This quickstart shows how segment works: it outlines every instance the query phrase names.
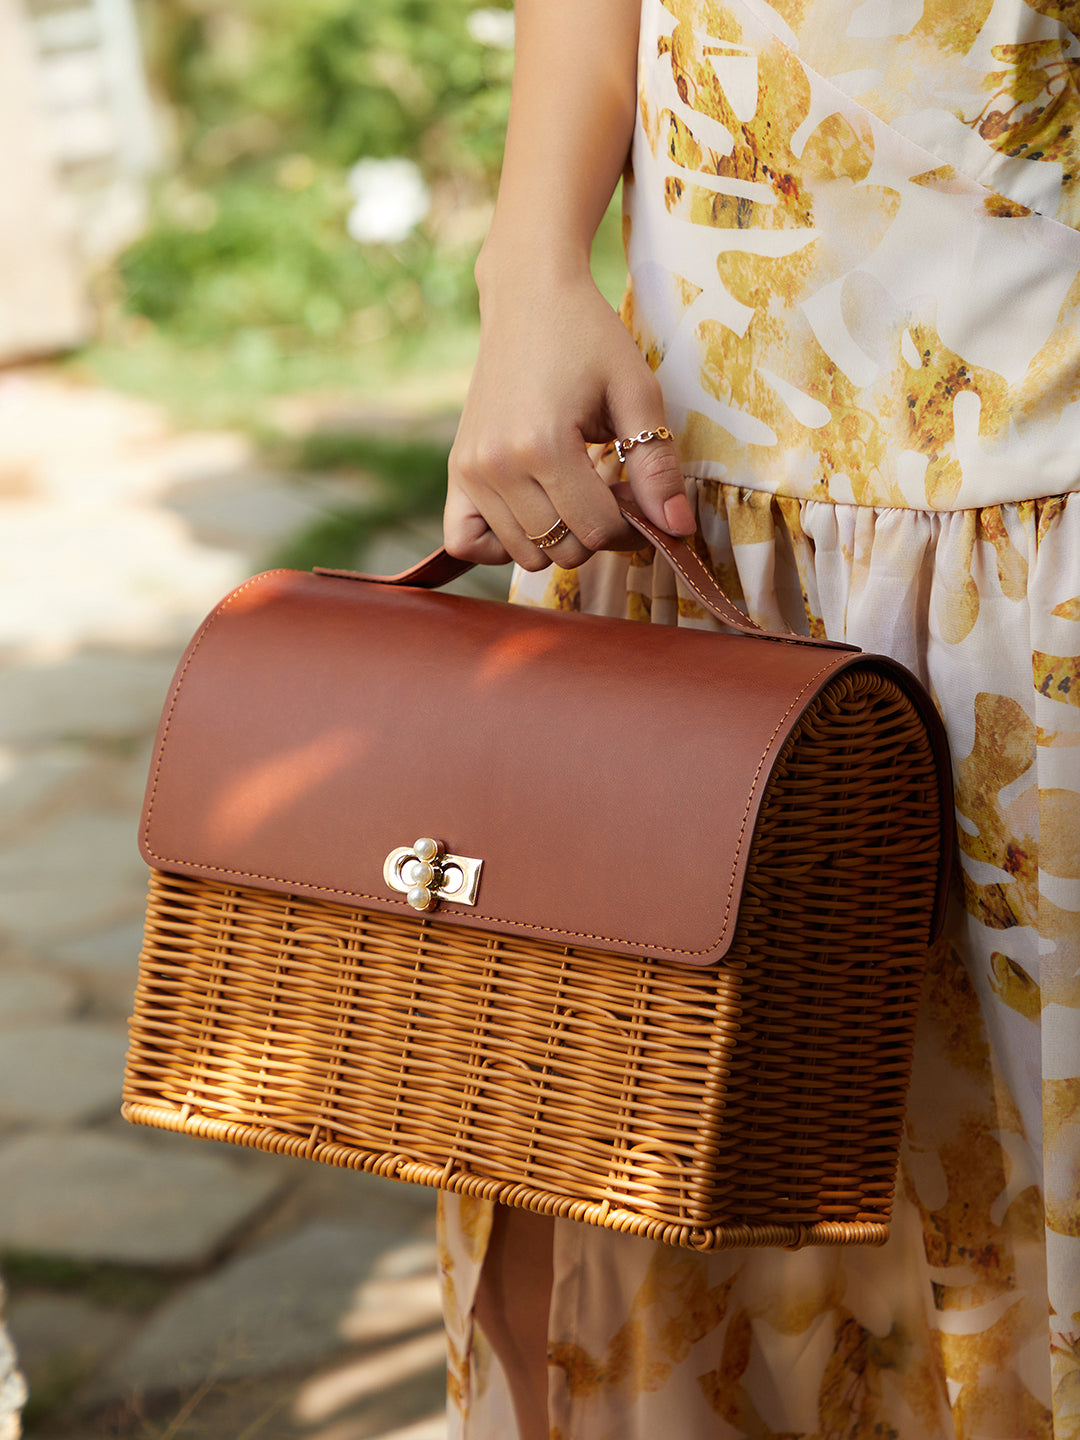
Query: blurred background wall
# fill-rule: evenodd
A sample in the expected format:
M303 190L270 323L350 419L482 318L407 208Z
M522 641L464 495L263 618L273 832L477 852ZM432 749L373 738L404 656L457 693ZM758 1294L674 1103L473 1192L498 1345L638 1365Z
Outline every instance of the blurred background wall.
M88 292L89 277L143 230L146 219L146 178L160 160L161 150L147 89L141 47L130 0L78 0L61 6L53 0L2 0L0 14L0 247L0 362L68 349L91 338L94 327Z

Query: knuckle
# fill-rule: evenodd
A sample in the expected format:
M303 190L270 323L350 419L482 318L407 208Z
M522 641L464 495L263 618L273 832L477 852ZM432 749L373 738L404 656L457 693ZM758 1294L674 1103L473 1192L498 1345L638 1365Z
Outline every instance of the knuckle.
M630 397L630 402L636 413L651 415L663 414L663 394L661 385L654 374L646 368L638 376Z
M447 472L450 485L459 485L467 478L468 470L468 463L464 453L455 446L450 452L447 461Z
M477 446L473 456L472 471L476 479L491 486L496 486L500 480L506 477L532 473L542 461L543 447L540 440L530 435L518 434L488 439Z
M580 526L575 532L577 538L586 551L595 552L609 547L619 530L619 525L614 523L610 524L595 521L591 521Z
M455 558L468 561L476 559L476 544L454 534L448 529L444 534L444 547L449 554Z
M684 481L679 461L669 444L644 446L636 467L640 479L650 484L661 485L665 488L682 488Z
M474 447L470 462L470 476L476 483L485 483L502 473L508 466L504 447L495 441L488 440Z
M476 448L455 445L451 450L448 460L448 472L451 482L464 485L475 484L481 477L483 468Z
M546 467L551 459L555 449L551 435L538 428L521 433L515 437L512 446L514 459L520 469L532 471Z
M514 473L520 469L524 452L519 440L512 436L493 434L475 439L469 449L455 456L455 452L451 451L451 460L456 462L465 478L475 484L489 486L508 473Z
M593 552L580 545L576 545L565 556L561 555L556 563L563 569L573 569L583 564L592 557Z
M471 446L469 451L458 454L451 452L451 458L467 479L491 485L506 476L533 476L550 474L558 470L560 460L573 450L572 439L555 427L534 426L480 439Z

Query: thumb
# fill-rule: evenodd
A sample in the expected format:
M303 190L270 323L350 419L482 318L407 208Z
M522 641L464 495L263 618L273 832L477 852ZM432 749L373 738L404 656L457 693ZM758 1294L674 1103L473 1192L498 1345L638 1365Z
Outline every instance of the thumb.
M665 424L661 405L655 404L643 413L654 416L643 425L639 422L642 411L637 411L637 430L619 432L619 445L622 450L625 474L635 500L651 521L673 536L689 536L697 528L686 493L685 483L673 441Z

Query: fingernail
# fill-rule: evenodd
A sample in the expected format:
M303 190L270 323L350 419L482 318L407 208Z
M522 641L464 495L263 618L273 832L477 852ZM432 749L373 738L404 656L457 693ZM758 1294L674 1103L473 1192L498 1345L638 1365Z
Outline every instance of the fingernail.
M689 502L685 494L676 494L668 499L665 503L663 509L667 529L674 534L688 535L694 532L696 525Z

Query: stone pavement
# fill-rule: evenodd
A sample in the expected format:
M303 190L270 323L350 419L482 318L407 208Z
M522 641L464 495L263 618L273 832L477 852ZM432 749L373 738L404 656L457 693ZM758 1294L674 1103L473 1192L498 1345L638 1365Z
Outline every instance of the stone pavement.
M197 622L228 588L259 568L272 544L313 521L342 496L343 479L266 474L241 435L179 433L154 406L38 371L0 374L0 1252L7 1281L9 1325L31 1390L25 1433L43 1440L138 1436L140 1440L443 1440L443 1345L438 1315L433 1194L371 1177L128 1127L117 1115L125 1029L135 977L145 876L134 842L137 813L160 704L178 656ZM373 568L399 568L438 543L433 523L393 533L367 557ZM321 418L308 404L304 424Z

